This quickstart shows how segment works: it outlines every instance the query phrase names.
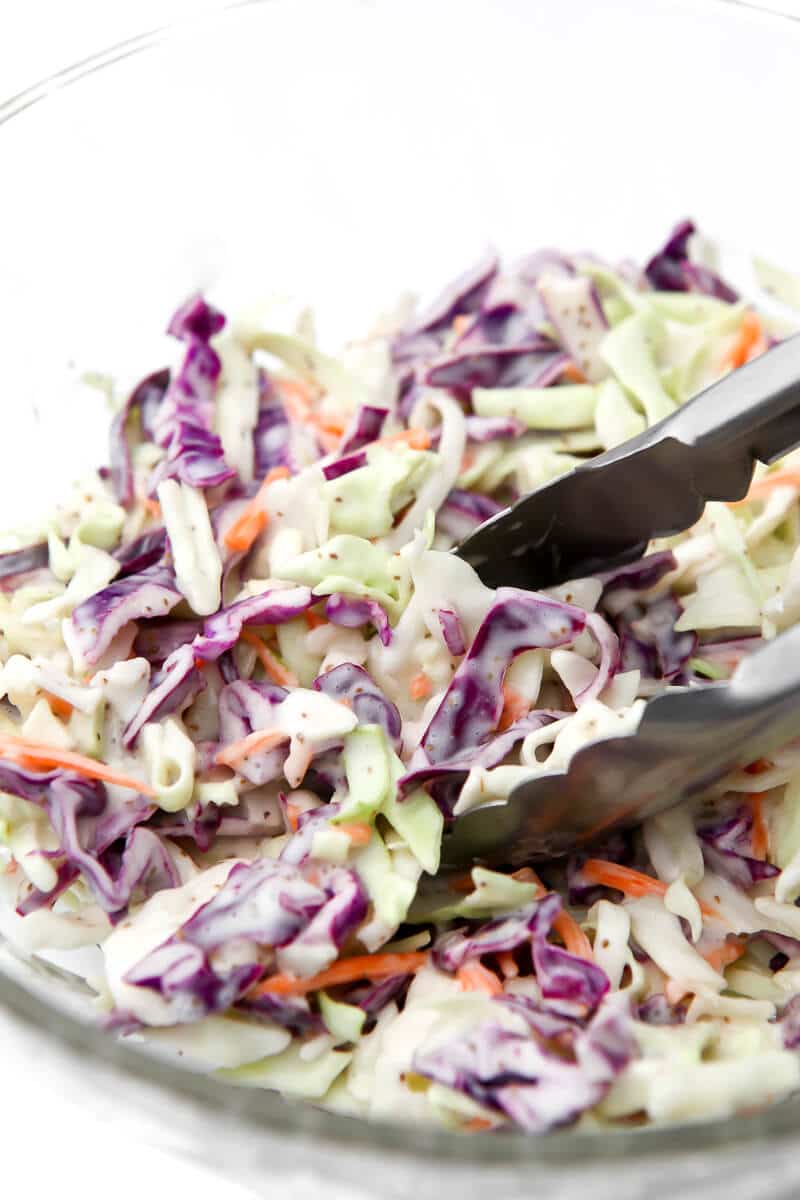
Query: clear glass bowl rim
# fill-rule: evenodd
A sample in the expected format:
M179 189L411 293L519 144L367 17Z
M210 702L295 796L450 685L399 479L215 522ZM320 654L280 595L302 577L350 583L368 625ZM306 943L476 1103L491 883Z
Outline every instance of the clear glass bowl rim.
M648 1129L566 1131L538 1138L504 1131L489 1138L467 1137L435 1128L341 1116L304 1103L291 1103L274 1093L235 1087L216 1079L179 1070L145 1052L132 1049L93 1025L74 1018L57 1006L47 1003L14 979L0 972L0 1003L20 1023L78 1056L84 1055L132 1079L201 1106L208 1114L223 1111L253 1127L307 1139L336 1148L383 1150L433 1161L506 1166L611 1163L693 1152L707 1152L795 1136L800 1122L800 1094L764 1111L728 1119ZM82 82L117 63L184 34L198 22L233 18L239 10L275 4L275 0L234 0L213 10L138 34L69 65L0 103L0 127L42 100L56 100L59 90ZM775 26L800 25L800 16L752 5L746 0L701 0L722 10L736 6L752 10L752 15Z

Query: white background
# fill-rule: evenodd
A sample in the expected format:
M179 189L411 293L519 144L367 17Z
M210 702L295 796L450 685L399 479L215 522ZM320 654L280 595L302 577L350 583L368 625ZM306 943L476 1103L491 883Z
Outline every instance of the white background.
M0 101L39 79L124 39L200 12L225 7L216 0L71 0L23 0L12 7L11 0L5 0L0 45ZM800 16L800 0L748 0L748 5Z
M6 1188L22 1187L32 1200L51 1194L62 1200L135 1200L191 1197L197 1200L247 1200L251 1192L150 1143L144 1134L111 1115L101 1123L73 1098L53 1091L46 1064L31 1057L31 1045L20 1046L17 1036L11 1037L0 1012L0 1053L2 1057L4 1099L0 1101L3 1135L3 1172ZM24 0L17 4L0 0L0 102L59 70L127 38L224 5L208 0Z
M6 1036L0 1013L0 1044L2 1048L4 1095L3 1105L4 1178L11 1184L17 1169L34 1170L23 1185L34 1200L51 1191L63 1200L99 1200L153 1197L191 1196L193 1200L239 1200L249 1193L168 1153L147 1145L143 1135L114 1120L99 1128L80 1106L49 1090L46 1063L31 1061L31 1049ZM204 0L137 0L136 4L107 0L26 0L13 6L6 0L0 50L0 101L33 82L125 38L220 5ZM800 15L800 0L769 0L760 6Z

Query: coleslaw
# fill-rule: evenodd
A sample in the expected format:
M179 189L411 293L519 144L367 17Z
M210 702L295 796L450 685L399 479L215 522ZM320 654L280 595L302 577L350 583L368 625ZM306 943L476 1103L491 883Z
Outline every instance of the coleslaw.
M789 324L738 295L698 254L694 225L683 221L644 269L545 249L507 268L490 252L424 309L399 311L336 359L319 349L307 327L273 329L256 313L230 322L200 295L190 297L170 319L178 361L145 377L115 408L109 465L79 484L47 522L0 542L0 810L2 933L21 952L46 956L89 981L99 1018L112 1032L243 1086L267 1088L362 1118L433 1122L468 1133L708 1119L768 1105L800 1087L800 747L793 745L728 777L710 796L661 814L568 859L515 870L441 871L441 836L453 818L567 762L586 741L634 730L650 696L727 679L741 659L800 618L800 452L758 472L744 502L710 503L694 529L653 544L638 563L546 590L489 589L452 550L471 530L519 496L638 433L787 334ZM756 263L763 289L791 301L800 286L786 271Z

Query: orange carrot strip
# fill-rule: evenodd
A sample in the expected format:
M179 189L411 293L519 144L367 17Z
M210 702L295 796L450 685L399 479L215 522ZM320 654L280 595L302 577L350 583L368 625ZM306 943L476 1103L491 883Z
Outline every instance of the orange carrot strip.
M430 679L425 672L420 672L411 679L409 687L409 694L411 699L419 701L426 698L431 695L432 687Z
M555 918L553 927L562 939L566 950L570 953L589 962L593 962L593 951L592 946L587 936L572 916L566 910L562 910Z
M519 969L513 955L510 951L504 951L497 954L497 959L504 978L508 979L512 979L519 976Z
M278 378L274 382L283 404L290 418L298 424L311 424L322 433L327 434L339 441L345 431L345 426L338 420L315 412L312 406L313 393L310 387L302 381L286 378Z
M311 392L307 385L300 381L283 377L274 379L274 383L283 404L291 418L298 422L305 422L311 412Z
M775 489L782 486L792 486L800 489L800 471L788 469L773 472L754 482L743 499L736 501L729 502L728 507L737 507L766 497Z
M473 466L475 459L475 452L471 450L466 450L462 456L460 467L460 471L464 472L468 470Z
M753 819L752 832L752 854L754 858L766 861L769 851L769 832L764 813L763 802L763 795L759 793L751 793L748 797Z
M664 882L630 868L604 860L592 858L586 861L581 869L584 878L590 882L619 890L628 896L636 898L648 895L663 897L667 890L667 886Z
M573 383L583 384L588 382L587 378L581 369L573 362L568 362L562 372L562 377Z
M508 686L504 684L502 689L503 699L503 707L497 728L499 732L508 728L518 720L527 715L531 706L528 699Z
M342 422L320 414L311 414L308 419L318 430L340 440L345 432L345 426Z
M482 991L493 996L503 994L503 987L497 976L480 962L474 961L464 965L456 973L456 977L463 991Z
M558 914L553 923L554 930L561 938L568 952L589 962L593 962L593 950L589 939L569 912L563 908ZM523 882L535 883L543 893L547 890L537 873L532 868L526 867L514 873L513 877Z
M343 823L334 827L339 831L347 834L353 844L357 846L364 846L368 844L372 838L373 828L367 822L354 822L350 823Z
M31 741L23 737L10 734L0 734L0 758L15 760L26 766L50 768L61 767L85 776L134 790L148 797L153 797L157 794L153 788L104 764L77 753L59 749Z
M329 454L335 452L338 448L341 442L341 436L333 435L319 428L318 427L316 436L324 451Z
M303 613L305 622L310 629L314 629L320 626L329 623L323 617L309 609Z
M455 875L449 877L447 881L448 888L453 891L462 894L469 894L475 890L475 885L470 872L466 872Z
M603 860L591 858L587 860L581 869L584 876L588 881L618 890L630 897L637 898L649 895L663 897L666 893L668 885L661 881L645 874L624 866ZM715 917L719 915L714 909L699 901L701 911L706 916Z
M275 467L268 471L257 493L227 531L224 538L226 545L233 551L247 551L267 525L269 517L265 509L266 491L275 480L289 477L290 473L286 467Z
M253 647L268 677L277 684L287 687L297 687L299 682L296 676L282 664L279 660L266 646L261 638L254 631L244 628L240 636L242 640Z
M155 520L161 520L162 516L160 503L154 498L147 496L140 496L140 502L146 513Z
M299 818L301 810L298 806L287 801L285 806L286 810L286 817L289 827L292 832L296 832L299 825Z
M718 972L722 972L725 967L737 961L745 952L747 943L745 938L730 938L717 947L701 955L709 965Z
M769 760L765 758L760 758L744 767L745 772L749 774L756 775L770 771L774 764Z
M219 750L215 758L216 765L234 766L243 759L256 752L273 748L289 738L289 734L281 730L272 729L254 731L241 740L232 743Z
M248 550L263 531L268 523L268 514L262 508L251 505L240 515L225 534L224 539L226 546L233 551L244 552Z
M492 1128L492 1122L486 1118L475 1116L466 1121L461 1128L463 1132L472 1133L477 1133L485 1131Z
M311 388L304 382L287 378L278 378L274 382L282 402L291 420L298 424L307 424L316 428L327 452L336 449L345 431L344 425L333 418L315 412L312 405L313 395Z
M73 705L64 699L47 691L43 691L43 695L52 711L55 716L65 720L69 719L73 711Z
M313 976L302 978L277 974L259 983L248 994L254 997L264 994L298 995L359 980L375 981L393 976L414 973L423 967L430 960L426 952L406 952L356 956L339 960L330 967Z
M386 435L377 440L377 445L389 446L397 444L404 444L415 450L428 450L431 445L431 438L428 431L420 427L416 427Z
M743 317L736 340L724 357L722 365L728 367L737 368L745 364L759 341L763 340L763 333L760 319L755 312L748 310Z
M291 473L286 466L276 466L268 470L262 482L261 487L264 487L271 483L281 479L287 479L291 477Z

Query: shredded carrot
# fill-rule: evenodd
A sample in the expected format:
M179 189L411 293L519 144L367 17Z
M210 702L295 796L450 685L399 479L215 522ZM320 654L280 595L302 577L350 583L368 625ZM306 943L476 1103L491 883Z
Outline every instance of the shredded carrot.
M409 694L412 700L421 700L430 696L432 689L431 681L425 672L420 672L411 679L409 687Z
M341 436L337 436L318 428L317 433L317 438L326 454L329 454L337 451L341 442Z
M503 994L503 986L497 976L480 962L476 961L465 964L457 971L456 977L463 991L481 991L493 996Z
M474 318L466 314L457 314L454 318L451 324L451 329L454 334L459 335L469 326Z
M718 972L722 972L725 967L737 961L745 952L747 943L745 938L730 938L714 949L701 955L709 965Z
M303 614L307 626L312 630L328 623L323 617L309 609Z
M766 497L778 487L791 486L800 489L800 471L789 469L785 469L772 472L762 477L751 485L745 497L741 500L728 502L728 507L738 507Z
M286 479L290 478L291 474L288 468L284 466L277 466L270 469L266 474L262 483L262 487L279 479Z
M450 890L463 894L469 894L475 890L475 885L470 872L460 873L449 877L447 883Z
M621 891L627 896L636 898L648 895L664 896L668 888L664 882L630 868L608 861L591 858L584 863L581 869L582 876L589 882L609 887Z
M283 404L291 420L298 424L312 425L317 431L326 451L336 449L345 431L344 425L333 418L315 412L312 405L313 395L311 388L305 382L286 378L276 379L275 384Z
M502 689L503 699L503 707L497 727L498 731L504 731L517 721L529 713L531 705L528 699L508 686L504 684Z
M270 468L256 494L225 534L224 540L229 549L236 551L248 551L268 523L268 515L265 509L266 491L275 480L288 478L290 473L285 466Z
M637 898L649 895L664 897L669 886L662 881L627 867L603 860L591 858L584 863L581 870L585 879L591 882L621 891L628 897ZM719 915L714 909L699 901L700 910L707 916L715 917Z
M134 790L148 797L154 797L156 793L153 788L104 764L75 752L58 749L11 734L0 734L0 759L9 759L29 768L64 768L87 777Z
M266 646L261 638L254 631L244 628L240 638L254 649L268 677L276 684L286 687L297 687L299 682L296 676L287 668L281 662Z
M155 520L161 521L162 516L160 503L155 499L144 494L139 500L146 513Z
M554 930L558 933L564 943L565 949L570 953L589 962L593 962L593 951L592 946L587 936L572 916L567 911L562 909L555 918L553 925Z
M737 368L743 365L758 352L758 348L764 341L761 321L755 312L748 310L743 317L737 337L734 343L724 356L722 365L726 367Z
M428 450L431 445L430 433L424 428L416 427L386 435L378 440L376 444L386 446L404 444L415 450Z
M301 811L297 805L287 801L285 805L286 817L287 822L291 831L296 832L299 826L299 817Z
M275 379L274 383L284 407L291 418L297 422L305 422L311 412L311 392L307 385L300 381L283 377Z
M73 713L73 705L62 698L47 691L43 691L43 695L52 711L55 716L67 721Z
M319 414L311 414L309 420L318 430L329 435L340 441L345 432L345 426L342 422L330 417Z
M556 917L553 923L554 930L561 938L568 952L589 962L593 962L593 950L589 939L569 912L562 908ZM547 891L543 882L536 872L530 866L514 872L512 877L522 882L535 883L542 893Z
M406 952L356 956L339 960L330 967L313 976L302 978L277 974L259 983L248 993L252 998L263 994L300 995L326 988L359 980L375 981L393 976L415 973L430 961L426 952Z
M343 823L334 827L339 831L348 835L353 845L360 846L364 846L368 844L372 838L373 830L372 826L365 822L354 822L352 823Z
M255 500L236 520L225 534L224 539L226 546L233 551L245 552L249 549L268 524L268 515L262 507L254 507Z
M497 959L504 978L511 979L518 977L519 973L519 969L513 954L509 951L504 951L497 954Z
M583 372L574 362L568 362L562 372L562 377L573 383L584 384L588 382L586 375Z
M772 762L765 758L760 758L744 767L746 773L754 775L765 773L771 770L773 766Z
M462 473L468 471L473 465L475 461L475 455L474 451L468 450L462 456L460 466L460 470Z
M261 751L271 749L288 739L290 735L281 730L272 729L254 731L241 740L232 743L222 748L215 757L216 764L234 767L238 762L252 754Z
M466 1121L462 1127L462 1131L470 1133L477 1133L485 1131L492 1128L492 1122L486 1118L475 1116Z
M752 813L753 822L752 827L752 854L755 859L766 861L769 851L769 831L766 819L764 814L763 797L762 793L751 793L748 798Z

